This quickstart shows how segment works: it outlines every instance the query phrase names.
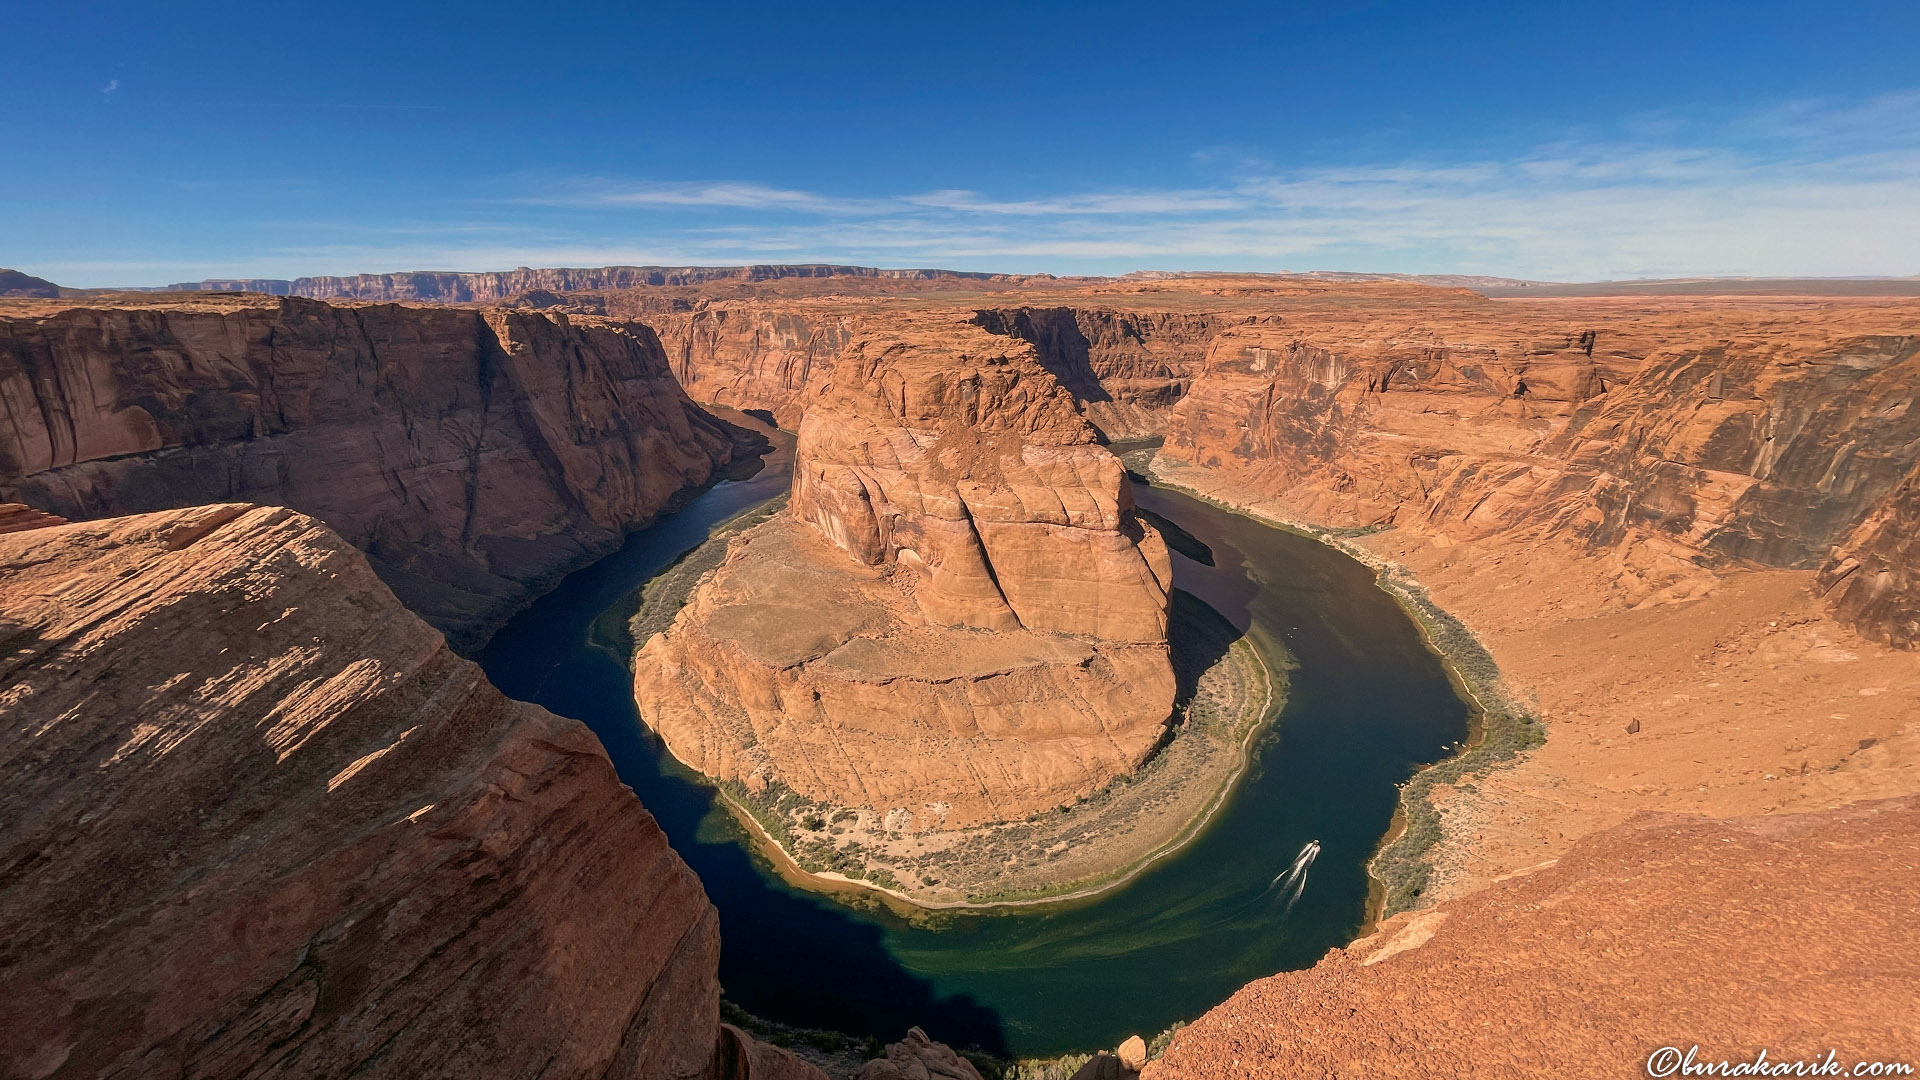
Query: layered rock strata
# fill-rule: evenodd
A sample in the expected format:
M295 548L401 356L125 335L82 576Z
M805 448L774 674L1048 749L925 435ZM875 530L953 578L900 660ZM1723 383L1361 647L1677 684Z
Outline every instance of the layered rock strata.
M1563 333L1502 340L1498 323L1462 328L1440 323L1394 338L1360 339L1349 329L1316 334L1311 324L1229 331L1215 340L1187 395L1168 412L1165 454L1216 470L1275 499L1309 522L1341 526L1397 524L1449 544L1498 537L1505 543L1562 542L1583 557L1603 557L1614 570L1613 600L1624 606L1697 594L1712 585L1714 569L1744 567L1825 568L1838 610L1871 636L1900 645L1920 639L1896 541L1900 491L1920 459L1920 413L1910 408L1920 379L1920 309L1882 306L1806 311L1723 311L1662 326L1642 321L1619 332L1567 324ZM1852 575L1865 560L1875 563L1867 576Z
M380 302L410 301L497 303L536 289L556 293L659 287L694 286L723 282L764 282L784 279L845 277L884 280L992 280L997 275L932 269L890 269L828 264L772 264L722 267L613 266L593 268L518 268L512 271L471 273L420 271L398 273L308 277L293 279L214 279L164 286L171 291L239 291L317 299Z
M1089 419L1110 439L1141 438L1159 433L1162 412L1184 398L1189 384L1203 367L1213 341L1227 330L1279 320L1258 315L1214 312L1139 311L1083 305L985 309L978 312L975 322L992 332L1020 338L1034 345L1043 363L1078 400Z
M800 434L790 510L741 536L668 631L647 642L636 660L636 691L643 715L681 760L711 776L759 790L777 782L818 803L903 812L925 829L1016 819L1073 800L1140 764L1161 738L1175 688L1165 639L1170 560L1158 534L1135 514L1124 473L1027 346L953 321L929 320L904 333L867 335L852 342L810 403Z
M723 1033L718 1021L716 917L701 888L583 725L505 698L394 598L357 552L316 520L286 509L218 505L0 535L0 763L9 779L0 797L0 1072L17 1077L169 1076L820 1077L782 1053Z
M0 317L0 495L77 520L233 499L292 506L321 518L366 553L397 594L462 648L474 648L506 616L561 574L607 551L735 452L729 428L697 409L676 384L658 343L644 327L563 316L395 307L337 307L308 300L253 298L140 303Z
M857 331L855 314L835 307L730 301L706 303L686 312L647 317L646 322L658 334L678 381L695 400L743 409L766 410L785 428L796 431L809 394L832 368Z
M1860 525L1837 546L1822 566L1815 585L1834 615L1867 637L1883 644L1910 645L1920 641L1920 469L1915 470Z

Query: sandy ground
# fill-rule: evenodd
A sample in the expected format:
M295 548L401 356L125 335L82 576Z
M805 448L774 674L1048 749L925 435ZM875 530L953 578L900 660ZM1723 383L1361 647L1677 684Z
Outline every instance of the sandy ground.
M1537 703L1548 730L1547 744L1516 764L1463 789L1437 789L1447 836L1437 854L1438 900L1468 892L1499 876L1557 857L1575 840L1649 809L1722 817L1821 810L1859 801L1920 793L1920 654L1883 648L1865 641L1821 612L1811 591L1812 572L1766 570L1729 573L1703 598L1627 611L1571 615L1541 603L1542 591L1582 592L1575 569L1558 550L1502 555L1431 547L1414 537L1386 533L1367 538L1367 545L1412 567L1440 603L1477 630L1511 684Z

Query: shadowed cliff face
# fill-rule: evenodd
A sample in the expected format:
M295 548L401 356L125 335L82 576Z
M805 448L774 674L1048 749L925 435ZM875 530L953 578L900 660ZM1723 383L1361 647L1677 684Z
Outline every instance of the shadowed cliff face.
M0 318L0 494L74 520L235 499L288 505L320 517L366 553L401 598L465 649L477 647L499 621L563 572L607 551L734 452L727 427L693 406L673 380L657 343L644 327L542 315L392 307L343 308L306 300L255 297Z
M1174 683L1165 638L1170 559L1157 532L1138 518L1123 471L1028 347L949 318L929 317L855 338L814 390L802 421L790 511L734 540L725 563L696 592L669 630L646 643L635 664L640 712L684 763L757 792L778 781L816 802L905 812L920 830L1014 819L1073 800L1140 764L1153 749L1171 711Z
M1119 310L1079 306L1042 308L987 309L977 312L975 323L992 332L1031 342L1043 363L1082 404L1085 414L1107 437L1115 440L1156 434L1161 426L1157 412L1178 402L1202 366L1214 339L1229 328L1278 321L1257 315Z
M289 510L228 504L0 534L0 755L9 779L0 795L0 1073L15 1077L182 1076L816 1078L820 1075L779 1052L722 1032L718 1017L716 917L701 888L583 725L504 697L391 595L359 554L317 521Z
M1674 346L1653 355L1634 379L1574 414L1565 431L1541 448L1544 457L1561 459L1590 507L1562 526L1595 547L1617 546L1637 530L1684 544L1701 562L1741 561L1768 566L1811 569L1825 561L1835 545L1887 498L1920 458L1920 413L1911 408L1920 383L1920 337L1827 335L1809 327L1800 341L1785 345L1762 339L1696 347Z
M825 376L855 334L856 316L802 307L782 308L748 302L704 303L698 310L648 317L646 321L658 334L675 375L689 395L702 402L769 411L783 428L797 430L807 395L819 377Z
M1821 570L1816 586L1835 615L1875 641L1895 645L1920 642L1920 470L1915 471L1848 537L1839 544Z

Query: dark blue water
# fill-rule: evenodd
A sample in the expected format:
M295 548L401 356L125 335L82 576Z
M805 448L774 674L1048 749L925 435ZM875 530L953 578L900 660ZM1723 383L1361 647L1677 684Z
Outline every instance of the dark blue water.
M1416 628L1361 565L1318 543L1166 490L1138 489L1141 505L1179 523L1213 551L1213 567L1176 555L1175 582L1232 621L1270 661L1296 663L1281 714L1255 742L1253 765L1203 836L1121 889L1086 901L1018 914L947 914L911 923L882 910L860 911L790 886L756 863L735 823L638 722L624 658L588 638L593 621L707 535L709 527L786 489L783 466L747 480L721 484L562 585L503 628L479 659L500 689L591 725L618 768L701 878L720 915L723 949L720 977L728 999L765 1018L893 1039L915 1023L942 1041L1028 1057L1113 1045L1129 1033L1150 1035L1208 1009L1250 980L1311 963L1351 938L1366 918L1366 861L1392 819L1398 784L1467 733L1467 711ZM1271 883L1312 839L1323 845L1295 904Z

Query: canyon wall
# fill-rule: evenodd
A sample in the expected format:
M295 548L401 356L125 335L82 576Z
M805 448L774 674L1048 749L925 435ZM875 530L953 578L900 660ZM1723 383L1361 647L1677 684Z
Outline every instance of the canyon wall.
M1252 314L1117 309L1077 305L1073 306L982 309L974 316L977 324L994 333L1020 338L1034 345L1042 362L1082 405L1083 412L1111 440L1157 435L1162 424L1159 413L1179 401L1204 363L1214 339L1231 328L1275 323L1279 320Z
M1170 559L1158 534L1135 515L1124 473L1028 346L946 317L930 317L855 338L811 396L801 428L790 509L734 541L724 564L699 588L669 630L647 642L636 660L636 691L643 716L682 761L711 776L761 790L776 782L820 803L907 812L925 829L1018 819L1080 797L1139 765L1158 742L1171 711L1174 684L1165 638Z
M1920 470L1913 472L1838 546L1822 567L1815 587L1827 600L1832 613L1870 639L1885 644L1905 645L1920 642Z
M857 315L836 307L742 301L706 302L689 311L646 317L645 322L658 334L677 380L695 400L737 408L768 411L782 428L796 431L809 394L818 380L826 375L858 330Z
M717 919L700 886L583 725L505 698L383 586L361 555L318 521L287 509L225 504L0 534L0 759L9 780L0 796L0 1073L15 1077L242 1076L745 1078L821 1079L818 1072L718 1024Z
M504 617L565 572L607 551L735 453L732 430L697 408L677 386L656 340L645 327L565 316L395 307L337 307L309 300L253 298L185 301L0 316L0 495L75 520L232 499L286 505L318 516L364 551L401 598L464 650L477 647Z
M1278 500L1305 521L1336 526L1399 525L1450 543L1496 538L1509 543L1558 542L1614 568L1611 601L1626 605L1699 594L1720 567L1826 568L1838 611L1879 640L1907 644L1918 639L1899 539L1901 510L1889 502L1920 460L1920 413L1911 409L1920 375L1920 313L1900 308L1793 311L1728 311L1593 329L1591 315L1560 330L1500 313L1466 329L1432 325L1394 340L1296 320L1285 327L1231 330L1216 338L1187 395L1166 413L1166 455L1222 472ZM1865 578L1853 573L1863 560L1875 565Z
M1487 332L1460 336L1433 330L1376 338L1367 325L1342 333L1289 323L1232 330L1213 340L1187 394L1165 417L1166 454L1254 480L1300 507L1303 517L1346 527L1395 519L1401 505L1422 501L1434 462L1456 455L1499 456L1523 450L1637 364L1637 358L1592 357L1578 332L1531 341Z

